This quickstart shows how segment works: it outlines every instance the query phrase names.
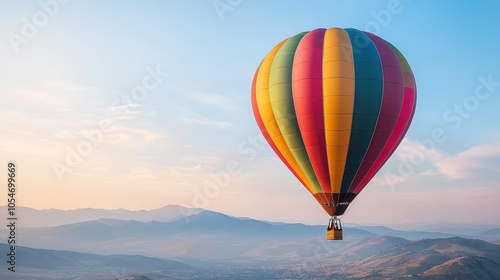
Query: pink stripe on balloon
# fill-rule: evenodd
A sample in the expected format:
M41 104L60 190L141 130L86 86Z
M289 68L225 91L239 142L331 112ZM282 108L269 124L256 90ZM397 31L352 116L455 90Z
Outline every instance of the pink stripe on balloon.
M370 33L366 33L374 43L379 53L383 71L383 80L384 84L381 107L378 119L372 139L362 162L350 187L350 191L355 190L366 175L372 169L376 169L375 172L379 169L374 166L376 160L382 152L385 146L386 149L392 148L388 142L397 122L403 104L404 84L404 79L401 66L398 58L396 54L388 44L380 38Z
M316 29L305 35L299 43L295 52L292 71L292 87L295 111L302 138L310 161L319 182L324 192L330 192L330 184L324 127L323 100L322 74L323 60L323 49L325 29Z
M358 194L368 183L376 174L378 171L394 152L400 143L403 139L408 129L414 113L416 101L416 93L415 88L411 88L405 87L404 93L403 106L401 110L400 116L392 134L391 135L386 145L372 167L367 173L363 179L354 190L354 193Z

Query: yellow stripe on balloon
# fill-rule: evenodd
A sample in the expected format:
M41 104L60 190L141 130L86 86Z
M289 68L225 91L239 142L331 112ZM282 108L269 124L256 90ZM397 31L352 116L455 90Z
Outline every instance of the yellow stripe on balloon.
M327 153L332 193L339 193L342 181L348 149L351 129L354 105L354 89L355 85L354 74L354 67L351 43L347 32L339 28L331 28L326 31L324 41L323 68L323 103L325 123L325 133L327 149Z

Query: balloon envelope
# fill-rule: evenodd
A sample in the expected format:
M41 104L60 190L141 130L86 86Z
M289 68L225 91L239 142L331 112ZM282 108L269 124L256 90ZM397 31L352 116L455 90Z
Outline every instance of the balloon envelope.
M355 29L329 28L300 33L284 40L274 47L262 61L255 73L251 91L252 107L258 126L271 147L290 170L331 216L342 215L353 200L375 175L392 154L402 140L412 120L416 104L416 86L414 76L405 58L394 46L373 34Z

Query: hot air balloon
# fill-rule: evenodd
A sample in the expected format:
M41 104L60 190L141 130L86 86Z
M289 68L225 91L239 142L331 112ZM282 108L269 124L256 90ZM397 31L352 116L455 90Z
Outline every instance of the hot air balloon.
M413 74L407 61L398 49L376 35L351 28L329 28L300 33L284 40L276 45L261 62L254 75L251 92L252 108L257 123L266 140L278 156L298 180L314 197L330 217L326 239L342 240L340 218L355 198L360 193L393 153L404 137L414 115L416 104L416 86Z

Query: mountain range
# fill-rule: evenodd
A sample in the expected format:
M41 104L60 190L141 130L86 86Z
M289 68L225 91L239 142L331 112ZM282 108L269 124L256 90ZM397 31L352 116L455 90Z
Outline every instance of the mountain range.
M65 251L37 249L17 246L16 251L18 259L14 273L3 268L0 271L0 279L35 279L39 280L52 279L108 279L116 279L127 278L133 275L146 275L159 271L163 274L168 274L171 279L190 277L188 276L198 277L202 276L206 271L182 263L177 261L154 258L135 255L103 255ZM8 250L8 244L0 244L0 251L4 252Z
M78 275L79 279L111 279L103 276L103 272L125 267L130 271L124 279L134 279L135 275L141 279L235 279L236 272L239 279L300 279L302 274L310 278L325 279L329 277L360 279L414 277L421 279L448 279L439 277L463 275L470 277L465 279L498 279L500 263L500 229L491 227L487 230L466 236L434 231L415 231L397 230L381 226L344 225L344 241L325 241L325 226L268 222L245 218L235 217L212 211L184 208L180 206L167 206L156 210L144 211L84 209L67 211L59 210L36 210L25 207L19 214L18 244L36 249L20 247L20 266L29 280L29 275L47 275L49 280L57 270L64 275ZM42 256L52 256L50 262L41 262ZM7 235L6 229L1 229L0 234ZM91 278L81 278L84 274ZM27 220L30 227L24 226ZM39 220L28 216L32 214ZM128 263L135 262L137 266Z
M203 212L190 216L188 220L182 218L169 222L141 222L130 220L101 219L53 227L27 228L20 228L19 232L22 237L22 245L38 248L81 251L88 252L122 254L131 254L138 253L156 257L190 259L221 260L242 256L249 251L258 248L288 242L298 241L298 245L305 240L325 238L325 226L311 226L300 224L275 224L249 219L241 219L210 211ZM377 235L364 230L345 228L345 234L351 238L373 237Z
M50 227L81 222L103 219L132 220L143 222L156 221L162 222L175 220L181 218L185 218L194 215L203 211L203 209L195 208L188 208L176 205L168 205L161 208L150 210L138 210L136 211L124 209L117 209L111 210L90 208L70 210L49 209L43 210L37 210L32 208L19 206L16 207L16 216L22 219L23 227ZM6 218L7 210L7 206L0 206L0 218Z
M0 279L40 280L57 279L102 280L107 279L128 280L176 279L388 279L455 279L488 280L498 279L500 272L500 246L480 240L467 239L463 238L427 239L415 241L407 241L392 237L358 238L356 242L336 243L340 248L330 250L322 245L316 248L309 242L307 246L316 253L309 257L311 252L291 251L285 246L280 246L283 253L281 262L265 260L258 262L247 262L247 266L235 265L233 261L226 267L214 263L209 267L197 267L176 261L135 255L101 255L66 251L35 249L17 246L17 254L22 257L18 262L14 279L13 274L5 269L0 270ZM0 251L7 251L7 245L0 244Z

